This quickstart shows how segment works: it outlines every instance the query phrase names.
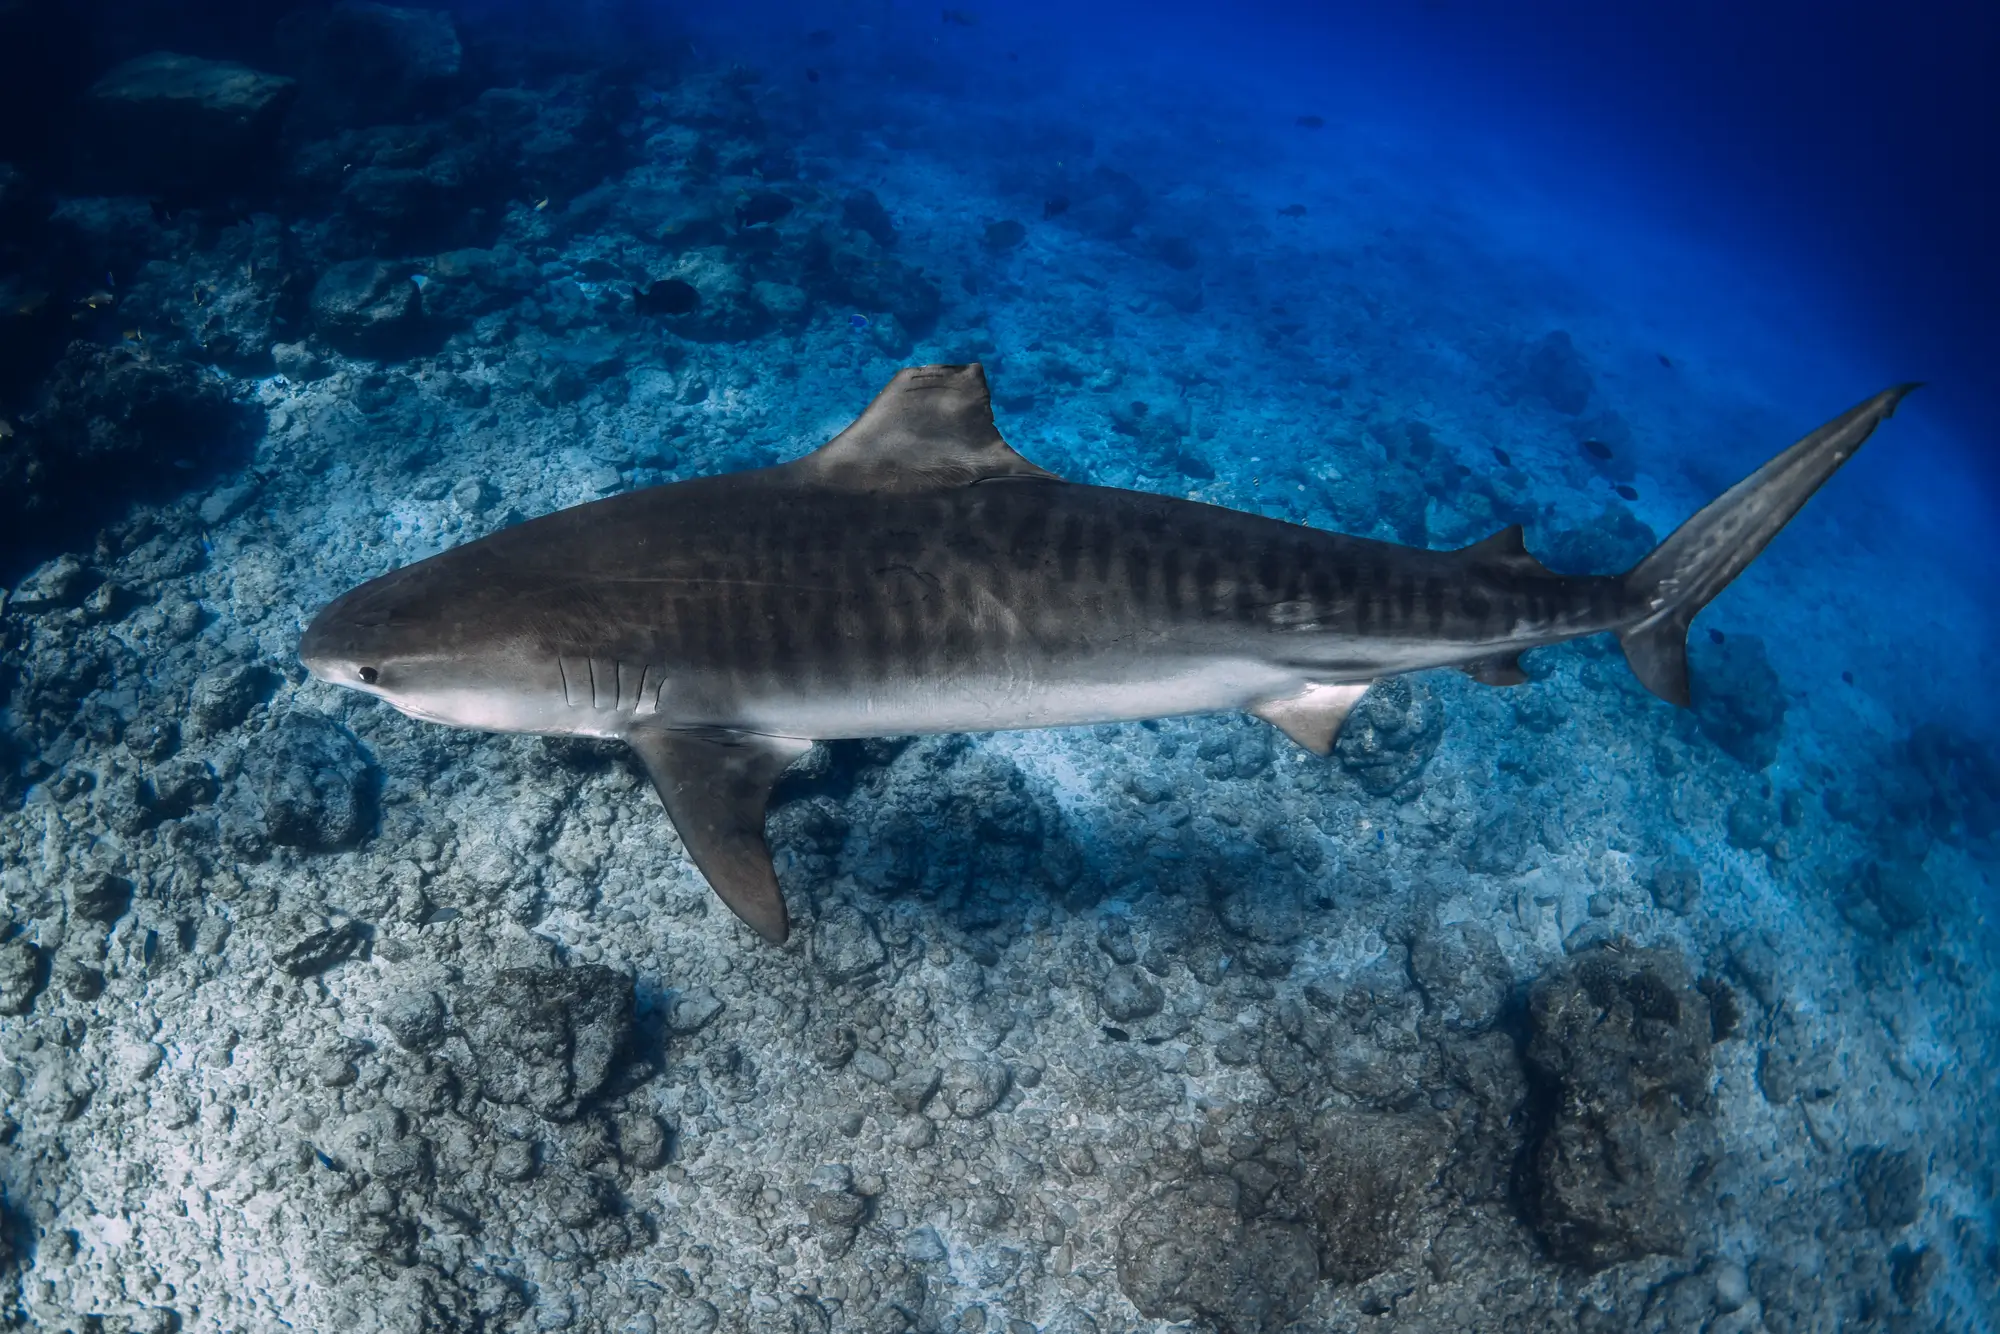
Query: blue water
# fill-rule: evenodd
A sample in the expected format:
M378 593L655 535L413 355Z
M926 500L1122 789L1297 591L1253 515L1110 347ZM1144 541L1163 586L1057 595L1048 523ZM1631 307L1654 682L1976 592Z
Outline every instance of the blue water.
M2000 609L1993 566L2000 513L2000 12L1990 6L1413 4L462 3L436 13L215 3L0 11L0 701L0 1327L382 1328L421 1308L436 1328L1133 1330L1424 1329L1992 1330L1999 1323ZM766 953L709 901L637 771L590 748L447 734L306 678L296 641L317 608L357 582L535 515L616 492L792 459L830 438L904 365L983 362L1008 442L1053 472L1441 550L1523 523L1531 551L1562 570L1619 570L1787 444L1890 384L1926 383L1693 626L1696 712L1644 698L1607 644L1545 650L1511 691L1433 673L1324 763L1235 718L828 751L780 788L772 839L799 935ZM92 81L159 49L298 77L270 140L195 181L166 140L121 158ZM556 1095L496 1094L499 1007L600 964L625 1018L595 1085L558 1059ZM325 12L456 34L449 71L426 82L299 42ZM1410 1168L1366 1225L1406 1249L1363 1265L1339 1233L1343 1134ZM1593 997L1646 1056L1549 1020L1562 997ZM1679 1017L1714 1006L1691 1077L1659 992ZM1365 744L1410 767L1371 787ZM1664 1240L1630 1221L1691 1207ZM1570 1179L1537 1157L1571 1142Z

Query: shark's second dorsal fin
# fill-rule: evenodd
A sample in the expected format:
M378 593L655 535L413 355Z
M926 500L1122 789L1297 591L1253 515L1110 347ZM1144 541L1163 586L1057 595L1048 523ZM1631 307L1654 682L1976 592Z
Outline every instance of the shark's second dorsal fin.
M857 420L824 446L787 466L804 483L870 491L933 490L1004 478L1058 480L1008 447L995 426L983 367L974 364L914 366L900 370Z
M1469 557L1485 564L1513 568L1527 573L1546 574L1553 573L1526 549L1523 526L1516 523L1497 531L1486 538L1461 549L1457 554Z

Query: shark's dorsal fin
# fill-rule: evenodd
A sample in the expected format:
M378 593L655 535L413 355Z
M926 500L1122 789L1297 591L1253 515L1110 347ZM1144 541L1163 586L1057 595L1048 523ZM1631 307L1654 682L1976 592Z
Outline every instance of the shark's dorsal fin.
M642 759L691 859L723 902L748 925L772 944L786 941L790 921L763 835L768 797L782 771L812 747L809 741L728 730L673 731L640 729L626 738Z
M1310 685L1300 694L1256 704L1248 711L1276 727L1300 746L1319 756L1329 755L1347 716L1373 683L1350 683L1331 685Z
M1005 478L1059 480L1009 448L995 426L983 367L976 363L964 365L929 365L902 369L848 428L815 452L786 466L803 483L868 491L934 490Z
M1495 532L1488 537L1461 549L1458 554L1475 559L1485 564L1512 568L1531 573L1544 574L1553 573L1526 549L1523 526L1514 524Z

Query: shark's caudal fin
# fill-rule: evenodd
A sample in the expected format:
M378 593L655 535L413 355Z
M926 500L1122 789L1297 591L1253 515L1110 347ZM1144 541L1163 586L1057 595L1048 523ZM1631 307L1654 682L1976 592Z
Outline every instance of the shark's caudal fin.
M1822 484L1852 455L1916 385L1907 383L1881 392L1809 434L1685 522L1624 578L1627 590L1647 608L1642 618L1618 633L1632 671L1651 692L1670 703L1686 708L1691 702L1686 651L1686 633L1695 615L1741 573Z

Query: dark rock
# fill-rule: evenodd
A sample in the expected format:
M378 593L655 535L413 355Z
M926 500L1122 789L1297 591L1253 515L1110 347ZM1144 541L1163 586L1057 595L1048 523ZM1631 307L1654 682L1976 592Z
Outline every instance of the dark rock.
M1657 906L1668 912L1683 915L1690 911L1699 899L1703 887L1699 865L1686 857L1670 856L1661 859L1654 867L1646 882L1648 890Z
M816 1230L823 1232L851 1232L865 1221L869 1212L869 1200L857 1191L853 1171L846 1164L826 1164L815 1169L808 1179L802 1192L808 1216Z
M1852 1182L1859 1202L1861 1216L1869 1227L1884 1230L1897 1230L1914 1224L1922 1214L1925 1189L1925 1171L1922 1162L1908 1150L1872 1146L1856 1151L1851 1161Z
M129 909L135 887L130 880L106 871L86 876L73 888L72 911L86 920L107 924L117 921Z
M1746 793L1731 804L1726 816L1727 839L1733 847L1750 851L1768 851L1775 845L1781 832L1779 812L1776 804L1756 793Z
M0 1015L22 1015L28 1013L45 980L42 955L27 939L17 938L0 944Z
M812 938L812 958L833 982L849 982L873 972L886 962L888 956L871 918L855 906L843 903L833 907L814 926Z
M1237 1184L1223 1177L1170 1187L1136 1205L1117 1232L1117 1268L1119 1288L1144 1316L1154 1320L1210 1322L1226 1334L1256 1334L1283 1329L1305 1311L1320 1281L1319 1259L1311 1229L1303 1223L1272 1220L1245 1221L1237 1208Z
M1192 270L1199 265L1199 255L1189 238L1180 236L1169 236L1156 239L1151 248L1155 257L1171 268L1184 272Z
M73 554L65 553L39 567L25 578L13 591L6 601L7 610L31 614L74 607L82 603L86 596L102 582L101 577Z
M352 957L368 937L365 924L352 920L332 923L317 914L298 914L279 919L274 928L272 955L274 963L287 974L297 977L317 975Z
M107 518L132 498L175 493L210 470L233 461L255 432L253 414L233 401L225 384L200 369L130 349L75 342L46 378L41 406L18 423L15 436L0 453L0 555L12 544L56 530L59 525Z
M359 356L394 357L412 352L422 332L422 307L420 293L407 266L382 260L355 260L333 265L321 276L312 289L310 304L315 330L333 347Z
M334 126L403 121L440 108L454 88L464 56L451 16L442 10L403 8L355 0L343 0L327 9L307 9L280 26L279 43L288 67L298 72L301 88L297 119L308 129L321 130Z
M106 984L106 978L102 970L73 963L66 972L64 978L64 987L68 994L80 1001L87 1002L93 1001L103 994Z
M667 1160L671 1146L671 1136L667 1127L658 1116L647 1113L626 1113L615 1120L618 1159L627 1167L647 1171L657 1168Z
M667 1024L670 1032L680 1035L687 1035L700 1031L720 1013L724 1005L709 988L695 988L676 994L668 1007Z
M1556 1257L1595 1269L1653 1254L1678 1253L1689 1229L1689 1186L1701 1156L1703 1124L1710 1104L1712 1022L1706 997L1689 984L1684 962L1665 951L1596 949L1578 955L1537 982L1530 993L1529 1067L1545 1109L1526 1160L1524 1190L1536 1229Z
M1787 709L1781 682L1771 666L1762 639L1751 635L1730 635L1719 645L1711 637L1696 635L1690 643L1689 652L1695 713L1702 732L1719 747L1752 769L1763 769L1775 761Z
M1387 796L1409 788L1437 748L1444 731L1443 709L1427 686L1405 677L1394 677L1374 685L1348 717L1335 748L1342 765L1370 795Z
M1767 1101L1782 1105L1796 1098L1810 1102L1827 1100L1837 1092L1838 1076L1835 1051L1830 1044L1819 1041L1797 1020L1788 1018L1778 1029L1761 1054L1757 1076L1760 1089Z
M571 1120L606 1084L633 1028L633 996L631 978L599 964L580 967L502 970L474 1004L459 1007L460 1021L478 1061L479 1079L486 1097L500 1103L525 1105L554 1120Z
M429 989L397 993L387 999L379 1009L376 1017L401 1047L411 1051L428 1050L443 1041L446 1034L446 1012L442 1000Z
M888 212L872 191L860 190L843 200L842 221L844 226L868 234L880 247L891 248L897 243L898 233Z
M1558 412L1572 416L1581 414L1587 407L1594 385L1591 373L1567 332L1558 329L1547 335L1528 355L1525 371L1525 382L1529 391L1542 397Z
M1519 868L1535 835L1527 814L1516 806L1510 804L1493 813L1475 830L1462 855L1462 861L1468 870L1493 875L1508 875Z
M275 675L261 664L241 664L208 673L197 679L190 693L188 718L198 732L212 735L240 725L255 705L268 697L275 684Z
M1473 923L1459 922L1426 931L1411 947L1410 973L1425 997L1428 1008L1450 1028L1474 1031L1488 1027L1497 1019L1512 990L1514 977L1493 933Z
M813 1046L813 1055L816 1062L824 1068L837 1069L844 1067L855 1057L859 1045L858 1034L850 1024L823 1024L817 1033Z
M1449 1127L1427 1116L1330 1112L1315 1121L1312 1134L1320 1148L1308 1164L1307 1184L1314 1235L1319 1247L1321 1272L1328 1280L1344 1283L1360 1283L1395 1265L1417 1245L1423 1208L1452 1147Z
M142 782L139 799L149 816L155 820L180 819L214 800L221 787L214 773L206 763L196 760L184 759L171 762L157 769Z
M940 1078L940 1086L945 1105L959 1119L976 1119L992 1111L1006 1094L1011 1082L1011 1072L1006 1063L990 1059L960 1058L947 1063Z
M1929 874L1919 862L1898 859L1870 862L1856 869L1839 901L1843 916L1861 933L1874 939L1887 939L1928 922L1935 891Z
M1914 1308L1920 1307L1931 1284L1943 1267L1938 1253L1929 1247L1900 1245L1891 1251L1889 1258L1891 1286L1905 1305Z
M1127 918L1117 915L1107 915L1099 920L1097 940L1098 948L1110 957L1115 964L1128 965L1137 962L1139 955L1133 939L1130 922Z
M179 200L254 180L271 158L281 121L297 90L293 80L230 63L156 51L117 65L93 85L86 98L82 150L86 174L94 184L132 193L157 193Z
M1136 1021L1158 1014L1163 1007L1164 995L1161 988L1149 978L1129 967L1118 967L1109 973L1099 991L1100 1004L1106 1018L1120 1023Z
M241 781L256 821L255 830L272 843L307 850L332 850L350 846L364 835L373 819L374 769L354 737L334 721L315 714L292 713L279 720L245 756Z

